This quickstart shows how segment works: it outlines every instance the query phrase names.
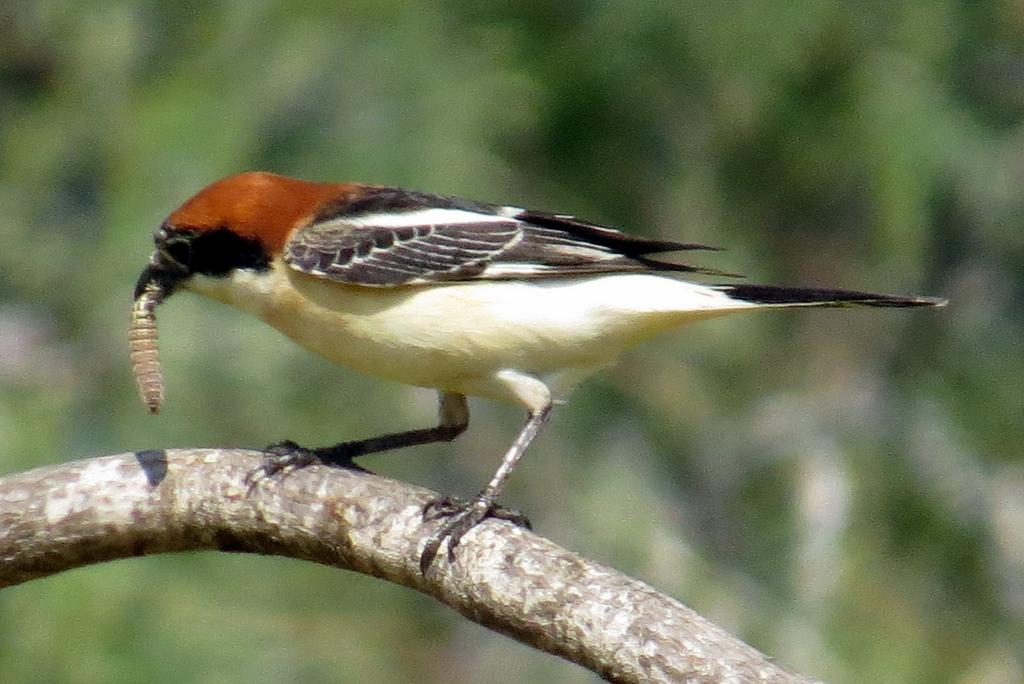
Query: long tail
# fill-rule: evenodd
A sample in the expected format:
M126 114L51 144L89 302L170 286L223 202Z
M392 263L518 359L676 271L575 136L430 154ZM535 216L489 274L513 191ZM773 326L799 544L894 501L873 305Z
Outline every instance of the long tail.
M737 300L770 306L826 306L837 307L858 305L878 307L900 307L945 306L948 300L943 298L920 296L901 296L837 289L822 289L743 284L713 285L716 290L720 291Z

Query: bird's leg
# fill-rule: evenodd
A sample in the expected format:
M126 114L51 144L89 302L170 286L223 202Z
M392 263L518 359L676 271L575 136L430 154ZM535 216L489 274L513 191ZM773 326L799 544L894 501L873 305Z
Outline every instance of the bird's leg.
M423 444L453 440L468 428L469 414L466 396L442 391L439 395L439 424L434 427L389 434L366 439L340 443L332 446L315 448L303 447L290 440L272 445L264 450L268 456L253 475L273 476L284 471L294 470L316 463L320 463L363 470L352 461L355 457L376 452Z
M445 496L427 505L423 513L424 520L445 519L442 525L429 539L421 555L420 564L421 572L425 573L436 556L441 544L448 539L448 561L454 560L454 550L460 542L463 535L484 519L492 517L508 520L520 526L529 528L529 521L518 512L496 506L495 502L511 473L531 442L549 418L552 406L550 396L539 409L531 409L526 423L491 480L475 498L469 501L461 501Z

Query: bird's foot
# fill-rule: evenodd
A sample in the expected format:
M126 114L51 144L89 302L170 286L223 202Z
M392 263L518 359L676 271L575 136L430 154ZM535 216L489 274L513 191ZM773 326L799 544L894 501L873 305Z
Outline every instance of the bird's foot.
M345 444L340 444L332 447L316 448L303 447L290 439L270 445L263 450L265 457L262 463L247 474L245 480L250 490L262 479L267 478L282 477L290 473L315 464L323 464L369 472L357 465L351 455L347 455L344 450Z
M487 497L481 495L471 501L467 501L445 496L428 503L423 510L422 516L424 521L446 519L439 528L429 539L420 557L420 570L425 575L444 541L448 539L447 554L449 563L454 560L454 551L468 531L487 518L492 518L509 521L519 527L533 529L527 517L519 511L499 506Z

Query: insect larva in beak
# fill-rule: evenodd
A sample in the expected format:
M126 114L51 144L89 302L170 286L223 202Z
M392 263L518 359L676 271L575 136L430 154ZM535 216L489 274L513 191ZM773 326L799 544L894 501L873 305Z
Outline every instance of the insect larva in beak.
M130 326L128 331L129 347L132 368L141 399L150 413L155 414L159 412L163 399L164 387L158 352L158 335L154 308L162 301L162 290L155 285L149 285L135 301L132 309Z

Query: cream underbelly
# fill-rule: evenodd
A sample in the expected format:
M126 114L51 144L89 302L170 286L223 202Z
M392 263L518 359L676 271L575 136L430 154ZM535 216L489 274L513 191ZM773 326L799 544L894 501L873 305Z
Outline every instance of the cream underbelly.
M505 368L542 376L557 372L580 373L613 362L622 349L685 322L732 310L751 308L709 288L661 276L640 274L543 281L489 281L454 283L449 285L381 288L341 284L296 272L277 262L269 272L236 271L230 279L198 278L192 289L255 314L305 347L337 363L365 373L412 384L477 395L482 381Z

